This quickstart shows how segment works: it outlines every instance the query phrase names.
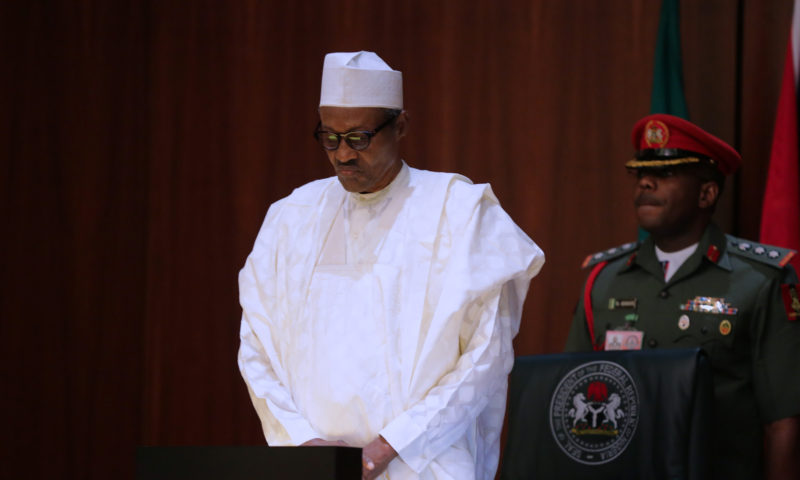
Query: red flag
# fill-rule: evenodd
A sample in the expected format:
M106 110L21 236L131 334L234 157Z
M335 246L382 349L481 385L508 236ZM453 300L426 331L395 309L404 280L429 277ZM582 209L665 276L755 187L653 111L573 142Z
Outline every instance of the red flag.
M760 234L760 242L800 250L800 169L798 153L800 138L798 134L798 60L800 56L800 0L795 0L792 25L788 43L782 82L773 135L769 168L762 210ZM800 272L800 255L796 255L791 262L797 271Z

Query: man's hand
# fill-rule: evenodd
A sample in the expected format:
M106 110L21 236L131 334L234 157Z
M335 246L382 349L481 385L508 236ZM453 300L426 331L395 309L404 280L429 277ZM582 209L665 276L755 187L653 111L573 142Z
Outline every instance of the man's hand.
M800 448L800 417L796 416L782 419L765 426L765 442L766 478L770 480L797 479L798 463L797 459Z
M394 448L380 436L372 441L362 449L362 480L372 480L376 478L385 471L391 461L398 455Z
M301 444L300 446L337 446L346 447L351 446L343 441L339 440L332 441L324 440L319 438L315 438Z

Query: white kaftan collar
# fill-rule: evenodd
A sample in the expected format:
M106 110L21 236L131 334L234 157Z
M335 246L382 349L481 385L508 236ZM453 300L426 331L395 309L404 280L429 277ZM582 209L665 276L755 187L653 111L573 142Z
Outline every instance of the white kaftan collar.
M403 159L402 161L402 166L400 171L390 183L384 188L376 192L366 193L348 192L351 199L359 204L369 204L382 200L392 190L400 186L400 187L408 185L410 173L409 172L409 168Z

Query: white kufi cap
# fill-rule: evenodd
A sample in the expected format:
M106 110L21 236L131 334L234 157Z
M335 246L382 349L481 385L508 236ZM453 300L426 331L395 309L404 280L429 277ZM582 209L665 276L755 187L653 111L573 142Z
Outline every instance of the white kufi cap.
M320 106L359 107L374 107L396 109L403 109L402 80L402 73L391 68L377 55L373 52L361 51L359 52L340 52L327 54L324 61L321 86Z

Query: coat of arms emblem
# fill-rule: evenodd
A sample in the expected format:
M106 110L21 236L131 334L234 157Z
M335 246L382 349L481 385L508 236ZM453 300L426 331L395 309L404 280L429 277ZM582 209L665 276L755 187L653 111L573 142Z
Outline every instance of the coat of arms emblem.
M562 378L555 390L550 405L550 421L552 434L563 452L574 460L584 464L601 464L609 462L624 452L635 432L638 421L639 407L638 392L630 375L621 365L608 361L595 361L578 366Z

